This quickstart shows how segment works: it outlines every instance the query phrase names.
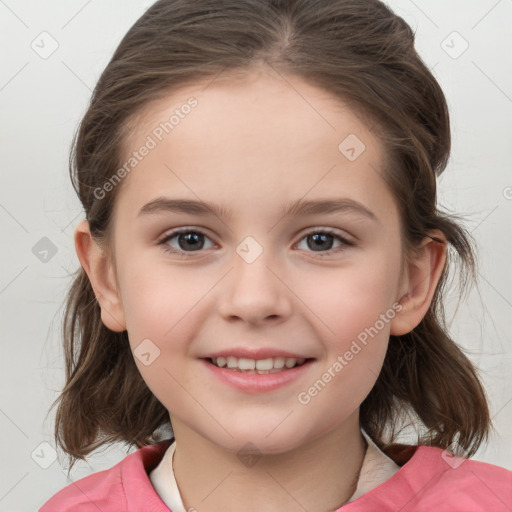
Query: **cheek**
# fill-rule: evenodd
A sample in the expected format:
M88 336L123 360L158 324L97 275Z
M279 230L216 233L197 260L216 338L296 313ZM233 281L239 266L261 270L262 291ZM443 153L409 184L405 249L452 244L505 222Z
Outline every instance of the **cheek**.
M180 271L180 269L152 262L145 262L141 259L136 265L131 267L124 277L124 285L122 291L122 300L126 318L128 332L134 335L164 340L172 336L183 321L192 313L194 308L205 294L211 284L204 280L196 279L192 273Z
M195 331L191 324L191 319L197 311L197 304L208 289L204 282L202 287L186 278L184 274L165 266L147 265L142 264L131 268L130 273L126 275L122 292L123 305L125 312L129 341L135 362L142 377L154 395L166 408L181 409L191 406L187 402L187 395L182 390L192 388L194 374L181 371L181 363L188 354L191 339L195 336Z
M166 389L166 394L175 396L182 390L173 376L179 379L180 384L186 387L188 380L195 377L191 374L181 371L180 361L189 356L200 324L199 319L204 313L202 301L218 279L215 273L185 272L161 263L145 261L142 257L136 263L124 268L122 299L130 345L138 368L144 379L155 395L161 400L162 389Z
M361 333L376 325L384 339L389 333L389 320L394 317L395 311L393 307L396 298L399 268L396 258L377 253L371 258L365 257L337 269L312 269L310 276L305 273L297 281L297 294L321 322L314 322L321 328L321 338L328 339L331 346L340 351ZM384 326L382 320L384 314Z
M307 406L311 414L318 414L334 423L358 407L373 387L382 367L388 344L391 321L396 314L395 296L399 273L399 254L388 251L362 257L352 264L334 271L322 272L317 271L304 281L316 283L314 287L303 286L300 292L306 304L311 305L316 318L322 319L314 322L318 327L317 336L323 343L325 354L314 377L298 398L300 405Z
M359 274L353 271L336 285L326 278L324 285L330 286L327 298L317 297L318 315L322 320L318 334L324 345L325 356L321 361L315 374L297 397L298 403L312 416L324 418L323 428L327 431L358 408L373 387L381 370L385 357L389 340L390 324L396 313L392 300L392 296L386 288L391 285L381 272L371 272L367 270Z

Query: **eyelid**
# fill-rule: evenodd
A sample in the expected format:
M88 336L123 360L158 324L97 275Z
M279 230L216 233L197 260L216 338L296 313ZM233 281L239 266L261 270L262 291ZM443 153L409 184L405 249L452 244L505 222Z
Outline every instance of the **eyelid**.
M196 254L200 255L204 255L205 250L191 251L187 251L177 250L168 245L167 242L177 236L183 233L188 233L192 232L200 234L204 236L211 241L214 246L218 246L207 233L205 229L201 228L197 228L192 226L183 226L181 227L172 229L168 231L158 238L156 242L158 246L163 246L164 251L168 252L174 255L189 257L189 255L193 255Z
M338 239L341 243L341 246L324 251L303 251L321 256L327 257L337 253L347 247L352 247L356 245L354 237L343 230L335 228L319 226L312 226L303 230L295 236L301 235L293 247L296 247L305 237L315 234L326 234ZM177 250L166 244L166 242L183 233L188 233L192 232L200 234L208 238L215 246L217 245L206 232L208 230L191 226L182 226L182 227L171 229L158 238L157 244L164 246L163 250L169 253L183 257L189 257L193 255L203 255L206 251L203 249L195 251L189 251Z
M352 235L346 231L338 228L327 227L323 226L314 226L303 229L300 233L301 235L300 241L305 236L312 234L320 233L329 234L339 238L344 241L348 244L355 244L356 238Z
M193 226L182 226L182 227L171 229L167 231L157 239L157 243L163 243L168 240L179 234L193 232L201 234L209 238L211 238L206 232L206 230L202 228L198 228Z
M347 249L355 246L356 244L352 236L345 236L345 232L341 233L339 229L322 227L317 227L309 228L301 234L298 241L294 244L294 248L300 244L306 237L315 234L323 234L332 236L335 239L339 239L340 245L324 251L302 250L305 255L304 257L327 258L334 257Z
M313 226L300 231L303 237L313 233L323 233L335 235L343 239L348 243L353 242L355 243L355 237L344 230L322 226ZM192 226L183 226L181 227L172 229L166 232L157 239L157 243L160 243L180 233L195 232L202 234L211 239L204 228L199 228Z

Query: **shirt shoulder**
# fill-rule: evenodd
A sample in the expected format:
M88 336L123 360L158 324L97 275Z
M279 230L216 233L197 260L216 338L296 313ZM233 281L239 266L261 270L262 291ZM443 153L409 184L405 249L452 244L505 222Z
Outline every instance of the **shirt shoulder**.
M141 511L162 512L170 512L156 493L148 477L148 473L160 460L171 441L167 440L156 444L146 446L132 453L110 469L98 472L73 482L55 494L40 508L38 512L96 512L100 511L131 512Z
M439 512L486 512L490 510L497 512L512 510L512 472L504 468L478 461L450 456L440 448L421 446L415 448L412 456L393 477L355 501L341 508L345 512L360 512L374 510L381 512L389 512L399 510L403 512L425 512L435 510Z

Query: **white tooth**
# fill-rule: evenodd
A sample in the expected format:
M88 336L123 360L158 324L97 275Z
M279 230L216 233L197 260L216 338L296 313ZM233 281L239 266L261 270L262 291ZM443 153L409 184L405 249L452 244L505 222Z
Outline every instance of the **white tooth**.
M285 359L281 357L278 357L274 358L273 368L279 369L284 367L285 365Z
M230 368L237 368L238 366L238 359L235 357L230 356L228 357L227 358L227 367Z
M257 360L256 363L256 369L259 370L271 370L273 367L273 362L272 358L268 358L268 359L261 360Z
M255 360L251 359L243 358L239 358L238 363L238 368L242 370L254 370L256 366L256 364Z
M214 358L213 362L220 368L225 367L235 370L250 371L258 370L264 372L273 372L281 370L286 367L288 369L292 368L305 362L305 358L288 358L280 357L257 360L246 358L238 358L231 356L227 357L220 357Z
M292 368L296 364L297 360L298 359L292 358L287 358L285 362L285 366L288 368Z

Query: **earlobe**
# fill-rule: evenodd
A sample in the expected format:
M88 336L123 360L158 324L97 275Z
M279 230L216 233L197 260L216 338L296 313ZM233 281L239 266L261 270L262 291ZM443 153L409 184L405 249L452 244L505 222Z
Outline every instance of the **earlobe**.
M108 254L102 249L91 235L88 222L84 220L75 228L74 237L75 247L77 255L81 264L88 276L95 294L97 300L101 308L101 316L103 324L109 329L116 332L121 332L126 330L126 325L124 311L116 282L115 274L111 260Z
M390 334L398 336L406 334L414 329L422 320L429 308L446 263L446 239L441 231L436 230L429 233L428 237L424 239L413 258L408 264L402 289L398 299L401 309L392 321Z

